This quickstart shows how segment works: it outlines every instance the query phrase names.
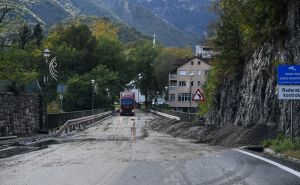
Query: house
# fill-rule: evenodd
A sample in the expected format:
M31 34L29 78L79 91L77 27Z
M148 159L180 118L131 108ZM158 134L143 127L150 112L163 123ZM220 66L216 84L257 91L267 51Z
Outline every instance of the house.
M169 107L176 111L191 112L195 112L198 106L197 102L192 101L192 99L197 90L199 89L203 92L202 87L206 80L208 72L211 68L211 66L209 63L210 59L209 59L196 56L189 59L179 59L175 60L174 64L177 68L169 74Z
M201 45L197 45L196 48L196 56L207 59L210 59L217 53L213 51L212 48L211 48L207 46Z

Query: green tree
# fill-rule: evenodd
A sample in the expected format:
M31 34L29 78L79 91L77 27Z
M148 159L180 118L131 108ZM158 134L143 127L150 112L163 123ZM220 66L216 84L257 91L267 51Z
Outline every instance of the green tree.
M109 37L103 36L98 40L97 45L95 51L95 55L97 63L98 64L106 65L110 70L117 71L121 66L122 68L122 61L124 57L123 58L122 51L123 49L121 44L118 40L114 39L112 39Z
M191 49L189 48L163 48L159 54L155 59L153 72L157 82L158 91L163 91L168 84L169 73L174 70L177 68L173 65L176 58L177 59L182 59L188 57L192 57L193 53Z
M38 75L37 68L37 66L33 64L34 57L30 51L26 51L21 49L14 49L16 48L8 50L0 51L0 79L5 80L9 80L13 82L13 89L21 89L25 87L23 86L37 79Z
M30 26L27 24L23 24L19 30L19 35L18 33L19 39L19 44L21 49L25 49L26 44L28 44L32 37L32 32Z
M92 94L92 90L91 79L95 79L97 89L96 87L94 94L94 108L101 108L107 105L107 96L106 89L109 88L111 95L111 97L115 97L119 92L117 88L119 81L118 74L113 72L109 70L103 65L99 65L90 72L82 76L75 75L68 80L67 85L67 91L65 96L66 102L66 111L82 110L86 110L91 109Z
M52 32L50 34L47 38L44 44L46 47L55 52L57 56L63 55L63 58L60 59L60 64L64 67L63 70L66 74L73 73L83 74L90 70L97 65L94 55L95 50L96 46L96 40L90 31L88 26L79 24L81 25L73 25L65 27L59 26Z
M43 29L40 23L37 23L34 29L33 34L33 38L35 41L36 46L39 48L40 48L41 44L42 41L44 37L43 33Z
M160 46L154 47L153 48L152 42L148 41L142 41L138 43L137 43L135 47L131 53L133 62L135 60L137 66L136 69L136 74L140 74L139 78L137 78L138 80L138 85L142 93L145 95L146 99L146 106L148 106L148 101L154 96L156 91L158 90L156 78L155 78L153 73L154 69L154 63L155 59L158 55L160 50Z

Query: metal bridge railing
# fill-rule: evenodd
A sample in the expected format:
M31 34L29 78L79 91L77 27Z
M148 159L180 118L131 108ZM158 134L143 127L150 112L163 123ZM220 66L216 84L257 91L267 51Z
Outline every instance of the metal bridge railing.
M75 130L84 128L92 124L96 123L100 120L109 115L111 115L115 112L113 111L110 111L106 112L90 116L74 119L69 120L56 132L54 136L57 137L63 134L64 133L69 133Z

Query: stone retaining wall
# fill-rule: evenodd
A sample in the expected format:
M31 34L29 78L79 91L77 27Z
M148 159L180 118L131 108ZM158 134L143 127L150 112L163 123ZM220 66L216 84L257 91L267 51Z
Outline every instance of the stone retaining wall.
M22 93L18 95L8 92L0 92L0 136L22 135L31 134L36 131L40 129L40 114L41 98L39 94L28 94Z

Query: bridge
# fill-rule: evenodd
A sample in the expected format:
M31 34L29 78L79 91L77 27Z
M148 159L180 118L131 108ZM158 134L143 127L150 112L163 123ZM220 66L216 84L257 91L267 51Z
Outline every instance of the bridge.
M283 166L280 162L262 155L244 149L220 147L194 143L193 140L174 138L167 134L153 131L151 125L162 119L180 121L180 117L156 111L146 112L138 110L135 116L119 116L118 112L108 111L81 118L70 119L48 136L34 140L19 140L19 145L12 145L8 148L0 149L0 162L1 166L0 177L0 183L4 185L16 185L23 184L34 185L38 184L49 185L59 184L72 185L113 184L117 185L142 184L178 184L182 185L215 184L271 184L275 185L290 184L299 184L299 168L295 166Z

